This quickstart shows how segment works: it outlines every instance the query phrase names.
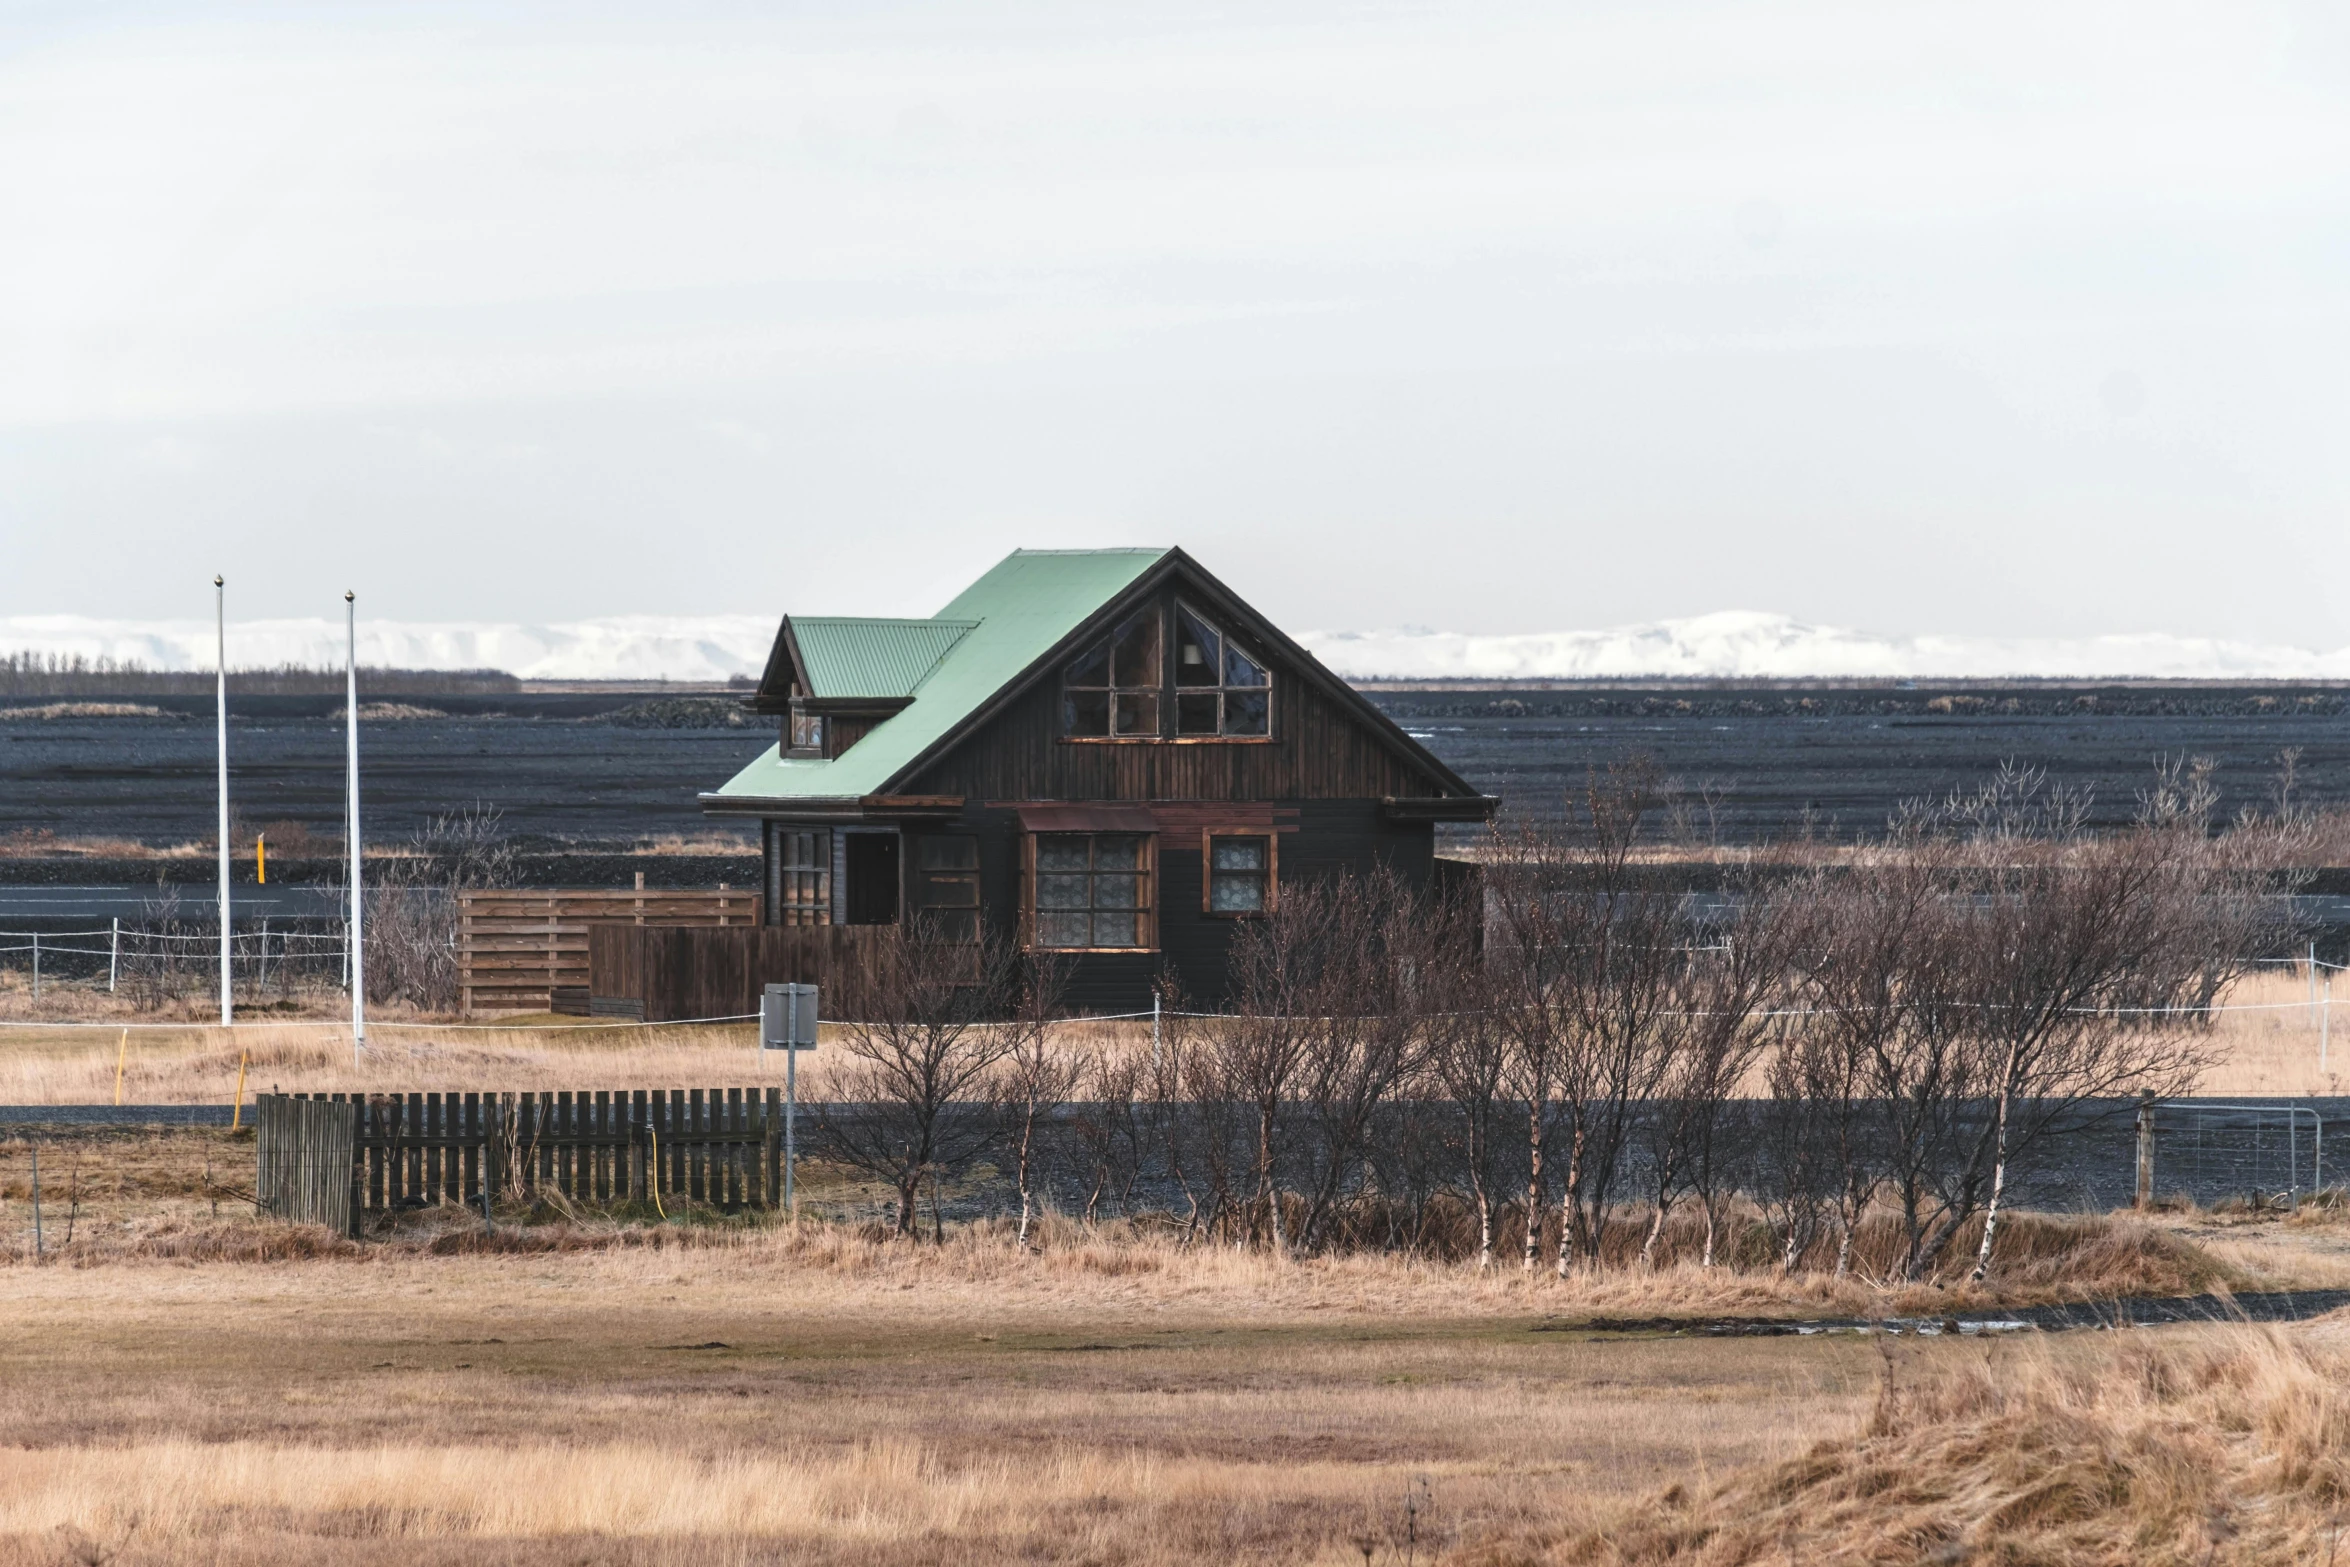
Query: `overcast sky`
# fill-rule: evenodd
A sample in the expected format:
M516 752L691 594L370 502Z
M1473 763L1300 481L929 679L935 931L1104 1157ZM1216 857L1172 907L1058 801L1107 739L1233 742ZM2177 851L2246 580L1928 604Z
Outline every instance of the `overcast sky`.
M2340 3L1350 6L891 5L397 8L15 4L0 8L0 614L207 615L212 572L229 573L236 616L331 614L349 583L384 617L545 619L641 612L928 612L1009 547L1178 542L1289 625L1531 632L1752 607L1891 633L2045 635L2150 629L2337 647L2350 641L2340 562L2350 492L2350 24Z

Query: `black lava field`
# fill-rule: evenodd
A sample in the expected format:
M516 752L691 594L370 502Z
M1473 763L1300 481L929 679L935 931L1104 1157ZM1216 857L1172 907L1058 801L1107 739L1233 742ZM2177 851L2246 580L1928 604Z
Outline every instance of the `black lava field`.
M2125 686L1618 688L1514 692L1372 688L1371 698L1475 786L1503 797L1506 810L1554 815L1592 767L1644 750L1689 794L1681 831L1726 842L1873 834L1904 799L1935 798L1980 782L2004 762L2045 768L2054 780L2092 792L2099 820L2127 819L2161 759L2208 758L2225 812L2274 805L2283 753L2297 751L2298 804L2350 805L2350 702L2341 688ZM596 845L711 831L696 802L770 742L769 723L722 696L531 692L409 698L411 716L366 720L361 731L369 837L379 842L413 833L436 813L487 805L521 838ZM142 696L148 716L84 716L24 697L0 703L0 835L124 838L160 846L209 838L214 813L214 730L210 699ZM334 697L237 697L231 692L230 752L235 812L249 826L294 821L330 835L340 833L343 734Z

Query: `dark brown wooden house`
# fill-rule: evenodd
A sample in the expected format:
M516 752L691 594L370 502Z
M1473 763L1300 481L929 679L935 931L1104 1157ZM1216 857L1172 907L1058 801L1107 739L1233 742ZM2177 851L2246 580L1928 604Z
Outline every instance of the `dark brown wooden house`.
M786 617L755 700L780 721L779 743L702 801L709 813L761 820L769 923L890 925L920 914L950 933L989 929L1072 955L1072 1003L1101 1011L1147 1007L1151 982L1170 971L1196 997L1224 994L1228 948L1238 923L1263 916L1298 879L1387 863L1413 882L1468 870L1434 855L1434 824L1486 820L1497 802L1480 794L1179 550L1016 551L930 620Z

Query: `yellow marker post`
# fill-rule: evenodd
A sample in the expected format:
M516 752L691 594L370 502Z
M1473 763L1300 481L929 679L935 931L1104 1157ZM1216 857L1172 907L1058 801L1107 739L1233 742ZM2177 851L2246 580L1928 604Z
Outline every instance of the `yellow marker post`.
M653 1161L653 1173L652 1188L657 1211L665 1222L666 1219L665 1209L661 1200L661 1177L660 1160L657 1130L647 1127L650 1136Z
M241 1052L238 1079L234 1098L232 1102L232 1132L239 1130L241 1123L241 1107L249 1052Z
M124 1075L127 1058L127 1041L128 1033L127 1027L122 1030L120 1045L118 1049L118 1066L114 1100L114 1104L119 1107L122 1103Z
M257 834L256 847L257 881L261 884L266 884L266 865L265 836Z

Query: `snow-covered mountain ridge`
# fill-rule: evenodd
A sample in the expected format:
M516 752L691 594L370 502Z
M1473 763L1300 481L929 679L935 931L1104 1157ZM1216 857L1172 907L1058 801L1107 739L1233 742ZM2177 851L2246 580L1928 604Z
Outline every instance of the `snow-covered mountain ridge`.
M1979 677L2350 679L2350 648L2329 651L2154 632L2072 638L2008 638L1952 635L1884 636L1762 612L1731 611L1594 630L1489 635L1408 628L1377 631L1309 631L1298 639L1333 669L1349 676L1438 679L1644 678L1956 678ZM643 616L537 623L361 621L360 662L378 667L503 670L524 678L707 681L760 673L777 626L772 615ZM210 621L143 622L71 616L0 616L0 653L76 656L169 670L209 669L215 653ZM342 622L322 618L232 622L227 633L231 667L340 666L344 656Z

